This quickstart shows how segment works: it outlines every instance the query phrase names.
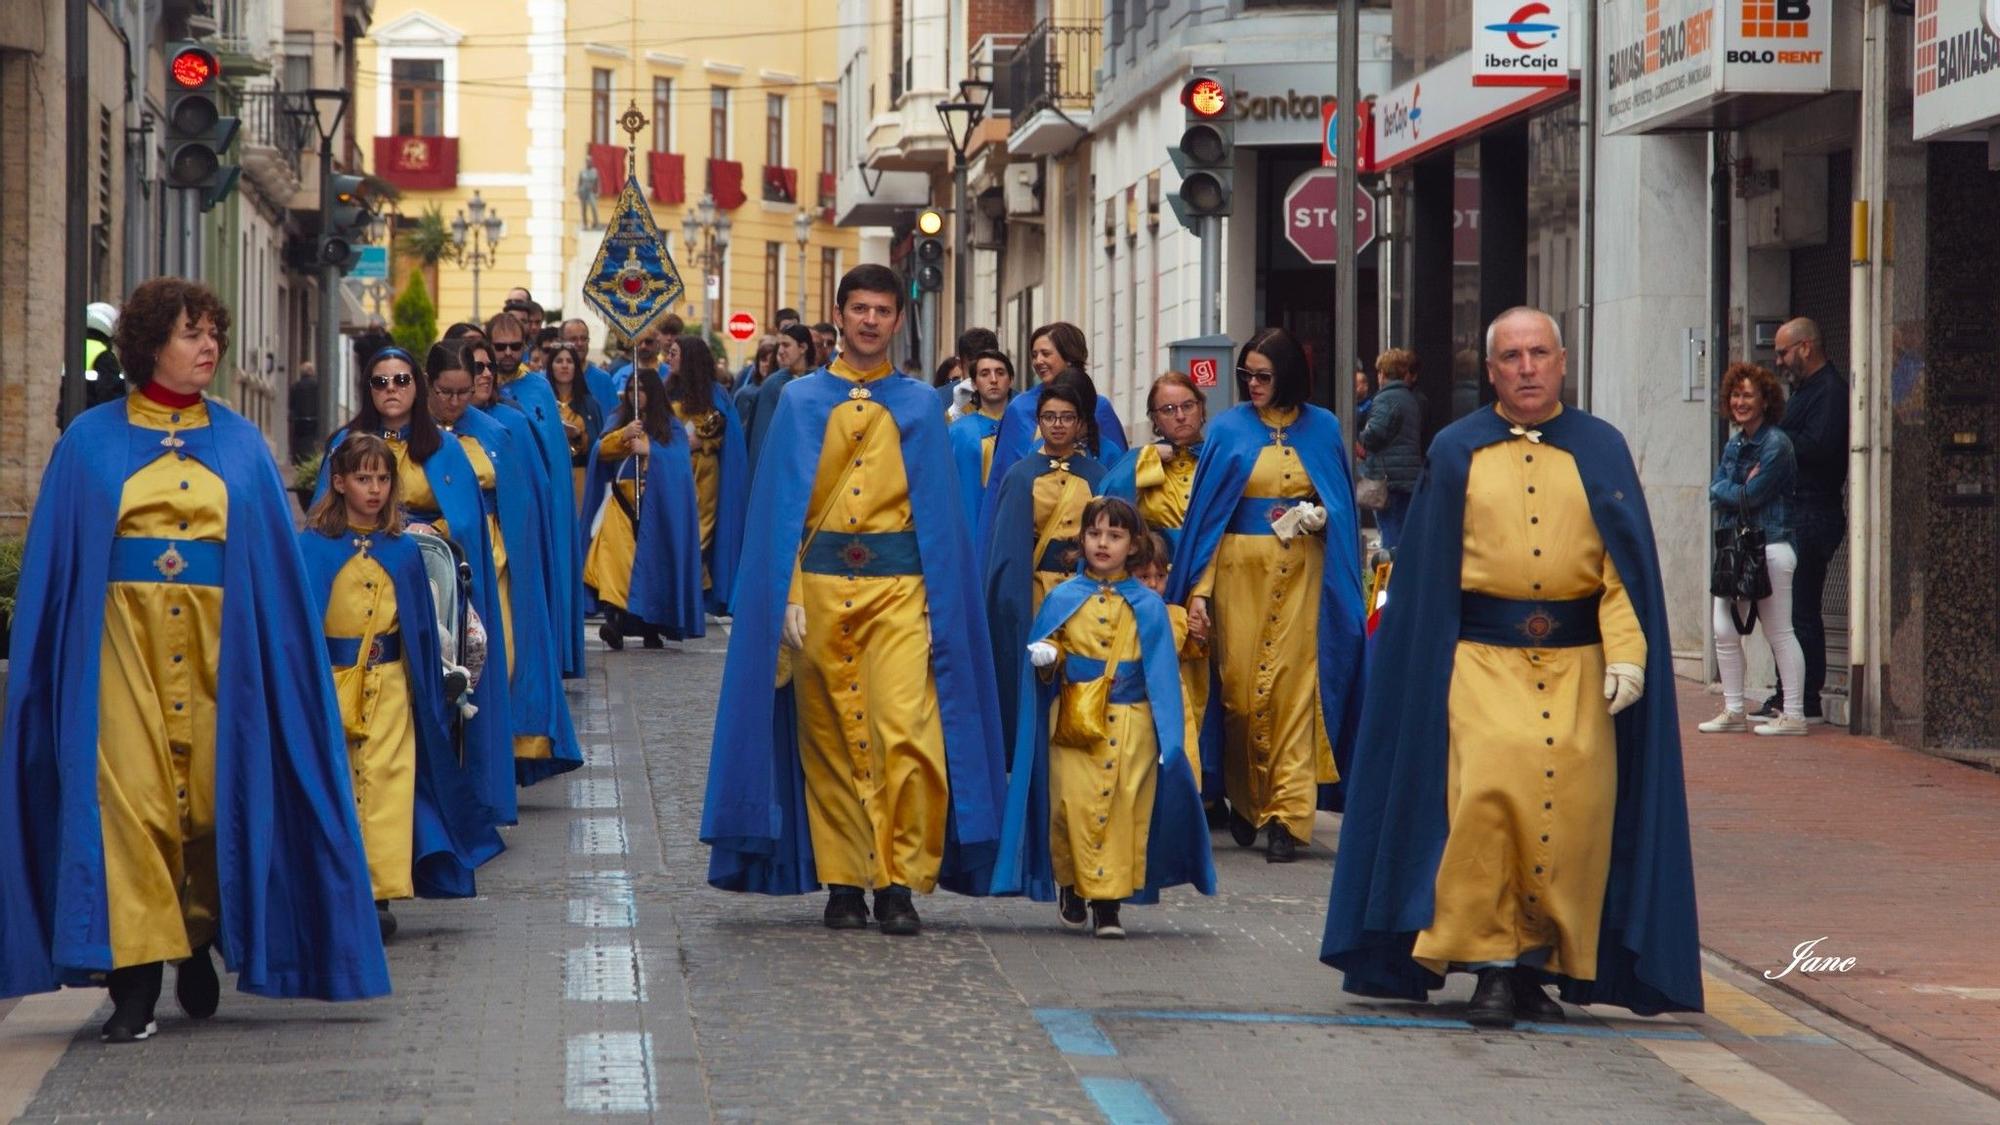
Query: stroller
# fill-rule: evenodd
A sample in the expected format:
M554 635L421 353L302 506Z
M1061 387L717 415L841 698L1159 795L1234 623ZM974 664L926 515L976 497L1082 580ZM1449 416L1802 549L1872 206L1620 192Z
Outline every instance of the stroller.
M481 676L486 659L487 635L472 604L471 569L454 543L434 533L416 532L412 537L418 546L432 591L438 618L445 694L451 718L451 738L462 763L464 755L464 723L478 710L470 698Z

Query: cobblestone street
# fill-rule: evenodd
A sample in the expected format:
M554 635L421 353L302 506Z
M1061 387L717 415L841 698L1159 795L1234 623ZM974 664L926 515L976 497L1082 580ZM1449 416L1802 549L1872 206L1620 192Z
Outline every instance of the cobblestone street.
M695 840L724 638L719 634L682 651L609 653L593 647L591 676L571 688L588 767L525 792L507 853L483 870L477 901L400 904L401 931L390 947L395 996L351 1007L262 1001L228 991L214 1020L190 1023L167 998L157 1039L116 1050L96 1042L102 992L29 998L0 1019L0 1111L27 1121L536 1121L618 1115L673 1121L1656 1121L1991 1121L1999 1110L1987 1095L1712 957L1705 1017L1644 1020L1571 1011L1572 1023L1479 1034L1455 1018L1470 986L1461 976L1434 1007L1357 1001L1316 960L1336 827L1323 815L1319 844L1288 868L1220 841L1218 897L1170 894L1162 907L1127 911L1128 941L1103 943L1060 929L1051 907L940 895L920 902L927 928L915 941L822 929L819 900L730 896L705 888L706 849Z

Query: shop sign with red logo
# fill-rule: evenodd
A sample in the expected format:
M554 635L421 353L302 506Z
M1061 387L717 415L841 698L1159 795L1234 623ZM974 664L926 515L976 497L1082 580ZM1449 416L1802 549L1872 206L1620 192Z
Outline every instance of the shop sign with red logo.
M1213 358L1197 358L1190 361L1190 379L1197 387L1213 387L1218 385L1219 367L1218 361Z
M1569 81L1570 5L1568 0L1474 0L1472 46L1474 86L1529 87L1565 87Z

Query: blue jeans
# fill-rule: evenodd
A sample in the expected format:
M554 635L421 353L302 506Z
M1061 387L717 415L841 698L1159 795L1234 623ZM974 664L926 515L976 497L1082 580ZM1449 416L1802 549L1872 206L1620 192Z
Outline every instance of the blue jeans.
M1390 490L1388 506L1376 512L1376 522L1381 534L1381 545L1384 550L1394 551L1400 542L1405 522L1412 500L1412 493Z

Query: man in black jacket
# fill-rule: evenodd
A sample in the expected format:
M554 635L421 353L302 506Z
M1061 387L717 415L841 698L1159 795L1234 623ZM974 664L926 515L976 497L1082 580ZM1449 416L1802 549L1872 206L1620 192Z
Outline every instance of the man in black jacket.
M1846 528L1844 488L1848 465L1850 405L1848 384L1836 366L1826 357L1818 326L1810 319L1796 318L1781 326L1775 339L1777 365L1793 386L1780 427L1792 441L1797 459L1797 485L1792 507L1798 563L1793 582L1792 622L1805 656L1804 690L1805 712L1808 723L1824 722L1819 695L1826 679L1826 651L1822 604L1830 561L1844 541ZM1775 692L1758 714L1776 716L1781 712L1781 693Z

